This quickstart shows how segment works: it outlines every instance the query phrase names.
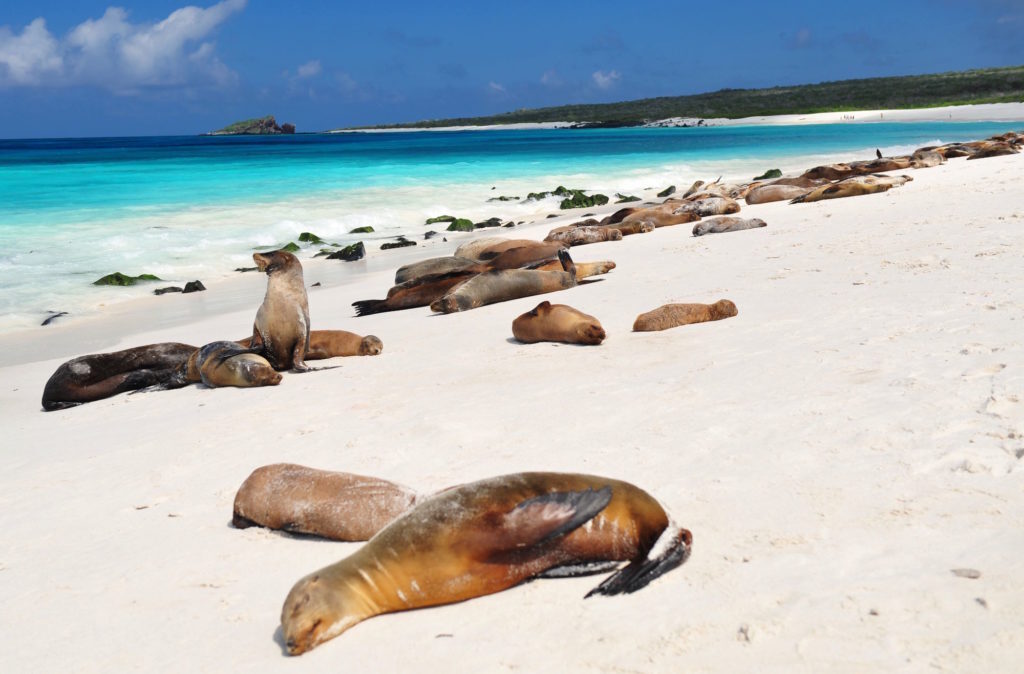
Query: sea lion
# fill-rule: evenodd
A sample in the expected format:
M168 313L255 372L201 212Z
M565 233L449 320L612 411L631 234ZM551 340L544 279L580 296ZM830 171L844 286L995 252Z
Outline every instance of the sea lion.
M254 387L276 385L281 381L282 375L273 369L267 359L252 350L232 341L218 341L206 345L199 349L194 363L203 383L211 387L231 386L236 387Z
M734 303L726 298L711 304L667 304L651 311L639 315L634 322L633 331L658 331L689 324L722 319L738 315L738 311Z
M255 253L253 257L258 269L268 275L267 292L255 318L251 345L270 362L275 370L309 371L304 361L309 345L310 326L308 304L301 263L294 255L285 251L279 250L266 253Z
M748 205L795 199L811 191L812 187L802 187L794 185L767 184L753 189L747 193L745 200Z
M363 336L343 330L311 330L310 335L310 344L306 356L306 360L316 360L352 356L369 356L381 354L383 348L383 343L376 335ZM236 342L244 347L249 347L252 339L247 337Z
M633 213L644 210L647 208L642 206L640 207L626 207L618 210L601 220L598 224L602 226L607 225L620 223L627 217Z
M467 258L452 256L446 256L428 259L402 266L396 271L394 284L396 285L427 276L463 271L478 266L480 261Z
M521 315L513 321L512 330L515 339L524 343L534 343L544 341L560 342L576 344L595 345L600 344L607 336L598 319L583 313L570 306L561 304L553 305L548 301L543 301L532 310Z
M704 217L716 215L724 215L738 213L741 209L739 203L733 199L725 197L713 196L676 205L675 213L691 212L700 217Z
M651 222L643 221L630 221L607 225L608 228L618 230L624 236L652 232L657 226Z
M696 193L701 187L705 184L703 180L697 180L692 184L688 190L681 195L681 199L685 199Z
M898 187L912 180L912 177L904 175L894 177L869 175L871 176L856 176L839 181L835 183L817 188L806 194L793 199L789 203L810 203L823 200L878 193L887 191L893 187Z
M665 204L649 208L639 209L624 218L621 224L640 223L651 224L656 228L667 227L699 220L700 216L695 211L685 211L677 212L678 202L666 202Z
M491 271L476 275L456 287L443 297L431 303L430 307L433 312L448 313L468 310L489 304L565 289L577 285L576 268L567 251L561 250L558 255L564 271L517 270Z
M1007 142L997 141L987 143L976 150L967 156L967 160L1004 156L1019 153L1020 151L1016 146Z
M937 166L945 163L946 159L942 154L933 150L927 150L917 149L911 156L911 168L925 168Z
M576 246L600 242L622 240L623 234L618 230L604 227L584 226L562 231L554 230L547 235L544 242L561 242L572 246Z
M256 469L242 484L234 499L232 525L240 529L255 526L320 536L339 541L366 541L414 505L419 497L413 490L385 480L346 473L319 470L293 464L273 464Z
M69 360L58 367L45 384L42 396L42 408L47 411L59 410L102 399L124 392L150 387L169 389L182 387L190 383L186 373L186 367L190 356L198 351L197 347L181 343L158 343L107 353L85 355Z
M302 578L293 586L283 605L281 619L284 644L289 655L299 655L336 636L365 619L386 613L453 603L502 591L529 579L565 569L565 575L578 575L609 567L609 563L630 561L589 593L611 595L636 591L685 561L691 552L692 534L674 524L660 504L645 491L628 483L596 476L552 473L522 473L487 479L456 487L427 498L374 536L367 544L345 559Z
M835 164L819 166L809 169L803 173L801 177L812 179L825 179L831 181L844 179L856 174L855 170L848 164L844 163L837 163Z
M693 236L702 236L707 234L731 232L755 228L767 227L765 221L757 218L746 219L734 217L718 217L710 220L699 222L693 228L692 232Z
M460 257L473 259L479 261L485 261L497 256L501 253L514 248L526 248L540 245L545 242L528 239L508 239L501 237L482 237L465 243L461 245L455 250L454 255Z

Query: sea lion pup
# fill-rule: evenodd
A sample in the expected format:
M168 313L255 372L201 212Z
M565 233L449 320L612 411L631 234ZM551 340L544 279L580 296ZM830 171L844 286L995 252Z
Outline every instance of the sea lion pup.
M697 180L682 194L680 198L685 199L696 193L701 187L705 184L703 180Z
M564 271L516 270L489 271L472 277L456 287L443 297L431 303L430 307L433 312L448 313L468 310L489 304L565 289L577 285L576 268L567 251L563 250L558 253Z
M69 360L58 367L45 384L41 402L44 410L49 411L59 410L102 399L124 392L150 387L169 389L182 387L190 383L186 375L186 367L190 356L198 351L196 346L179 343L157 343L114 352L86 355Z
M310 326L308 304L301 263L293 254L279 250L266 253L256 253L252 256L259 270L268 274L268 285L264 301L259 308L254 322L251 346L267 359L276 370L293 370L301 372L310 370L304 361L309 345Z
M989 142L972 153L966 159L970 160L1010 155L1019 153L1020 151L1015 145L1005 142Z
M583 313L570 306L561 304L552 305L549 301L543 301L532 310L517 317L512 324L513 337L520 342L531 343L546 341L588 345L599 345L607 336L598 319Z
M212 387L232 386L237 387L254 387L276 385L281 381L282 375L273 369L265 358L252 350L232 341L218 341L206 345L199 349L194 365L198 371L202 382L206 385Z
M560 242L572 246L577 246L600 242L622 240L623 233L616 229L610 229L605 227L583 226L561 231L554 230L545 237L544 242Z
M352 356L369 356L381 354L383 348L383 343L376 335L363 336L343 330L312 330L310 334L310 345L306 355L306 360L316 360ZM249 347L252 339L248 337L236 342L243 347Z
M653 207L639 210L629 215L623 220L621 224L642 223L652 225L656 228L667 227L699 220L700 216L693 210L678 211L678 202L674 201Z
M937 166L945 163L946 159L942 154L933 150L929 150L917 149L911 156L911 168L925 168Z
M789 203L809 203L829 199L864 195L888 191L893 187L898 187L914 179L907 175L893 177L872 175L870 176L856 176L848 178L830 185L820 187L802 196L793 199Z
M385 480L348 473L325 471L287 463L264 466L253 471L240 487L234 499L232 525L240 529L254 526L320 536L337 541L366 541L413 506L419 496L411 489Z
M760 186L748 192L745 198L747 204L749 205L793 199L808 193L813 188L790 185L769 184Z
M734 217L718 217L697 223L693 228L692 232L693 236L702 236L708 234L732 232L755 228L767 227L766 221L756 218L745 219Z
M667 304L648 312L639 315L634 322L633 331L658 331L689 324L723 319L737 315L738 311L734 303L726 298L711 304Z
M690 553L693 535L673 523L661 505L645 491L628 483L590 475L547 473L521 473L482 480L443 491L426 499L378 533L368 543L347 558L300 579L287 596L281 614L283 638L288 654L297 656L338 635L363 620L386 613L449 604L502 591L527 580L545 575L580 575L606 569L614 562L629 562L586 595L631 593L686 561Z

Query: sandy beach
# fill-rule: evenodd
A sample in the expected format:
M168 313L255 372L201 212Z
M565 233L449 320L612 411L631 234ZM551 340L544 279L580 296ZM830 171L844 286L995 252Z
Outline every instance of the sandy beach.
M914 181L885 193L807 204L744 205L741 216L765 219L766 228L696 239L689 224L571 249L575 261L615 260L617 268L596 283L444 316L425 308L354 318L351 301L384 297L404 256L446 255L471 234L367 263L364 273L338 280L337 263L313 260L306 269L312 326L378 335L385 345L381 356L330 360L335 369L286 375L277 387L251 389L188 387L174 391L121 395L56 413L40 411L41 388L58 364L76 355L165 341L199 344L247 335L265 288L265 276L249 275L195 297L179 296L169 315L153 320L154 300L129 303L88 326L0 336L0 351L11 353L0 368L0 423L5 430L0 476L2 671L333 671L719 672L1018 672L1024 634L1024 275L1024 154L907 171ZM426 492L494 475L531 470L582 472L628 480L652 493L695 538L689 562L631 596L582 598L602 577L538 581L462 604L376 617L297 659L283 655L279 625L283 598L297 579L354 551L359 546L230 525L233 494L253 469L277 461L383 477ZM510 322L545 298L599 317L609 337L600 347L515 343ZM635 316L668 302L714 302L722 297L736 302L737 317L655 333L631 333ZM574 214L498 233L541 240L552 227L580 219Z

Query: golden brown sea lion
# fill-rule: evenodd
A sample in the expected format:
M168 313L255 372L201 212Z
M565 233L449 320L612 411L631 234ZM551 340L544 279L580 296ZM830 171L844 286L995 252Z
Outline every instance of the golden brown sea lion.
M651 222L631 221L629 222L623 222L607 225L608 228L618 230L624 236L652 232L657 227Z
M693 236L702 236L708 234L732 232L755 228L767 227L765 221L757 218L746 219L734 217L719 217L700 222L695 225L692 231Z
M591 345L598 345L606 338L606 333L598 320L567 305L553 305L547 300L537 305L534 309L519 316L513 321L512 329L515 339L524 343L534 343L544 341Z
M738 311L734 303L726 298L711 304L667 304L651 311L639 315L636 319L633 326L633 331L658 331L689 324L723 319L737 315Z
M293 254L279 250L267 253L256 253L252 256L259 270L268 274L268 285L264 301L259 308L254 322L251 346L267 359L276 370L288 370L305 371L309 369L304 361L309 345L310 326L308 304L301 264Z
M483 237L464 243L455 250L454 255L460 257L474 259L478 261L485 261L511 249L537 246L543 243L532 239L507 239L503 237Z
M967 160L1004 156L1019 153L1020 151L1016 146L1007 142L996 141L987 143L967 156Z
M636 222L650 224L658 228L693 222L700 219L700 215L692 210L677 211L679 202L673 201L654 207L637 210L626 217L621 223L628 224Z
M819 187L804 195L793 199L789 203L810 203L823 200L863 195L884 192L913 180L909 175L892 177L880 175L868 175L851 177L826 186Z
M268 528L320 536L339 541L366 541L409 509L419 496L410 489L385 480L346 473L319 470L293 464L273 464L256 469L243 483L235 496L232 523L237 529L256 525Z
M837 163L835 164L820 166L809 169L802 174L802 177L813 179L825 179L831 181L844 179L856 174L856 172L849 164L843 163Z
M285 647L290 655L302 654L368 618L385 613L453 603L502 591L529 579L569 567L563 575L591 573L613 562L630 561L589 593L611 595L636 591L685 561L691 552L692 534L674 524L659 503L642 489L624 482L595 476L551 473L522 473L492 478L446 490L426 499L381 531L353 555L298 580L283 604L281 620Z
M547 235L544 242L561 242L571 246L577 246L600 242L621 240L623 236L622 232L605 227L583 226L561 231L554 230Z
M547 293L573 287L578 283L575 274L564 271L521 270L517 269L486 272L473 277L453 289L443 297L431 303L430 307L433 312L450 313L469 310L490 304L528 296Z
M102 399L124 392L151 387L169 389L182 387L190 383L186 373L188 358L199 350L195 346L179 343L159 343L107 353L93 354L77 357L60 365L46 382L42 396L42 408L47 411L59 410Z
M306 360L312 360L327 359L337 357L377 355L382 352L383 346L382 341L374 335L362 336L351 332L340 330L311 330L310 335L310 345L306 355ZM252 339L247 337L236 342L244 347L249 347Z
M794 199L809 192L812 188L793 185L768 184L756 188L749 191L745 197L747 205L773 202L777 201Z
M282 375L273 369L267 359L252 350L232 341L218 341L206 345L199 349L195 364L203 383L211 387L254 387L276 385L281 381Z

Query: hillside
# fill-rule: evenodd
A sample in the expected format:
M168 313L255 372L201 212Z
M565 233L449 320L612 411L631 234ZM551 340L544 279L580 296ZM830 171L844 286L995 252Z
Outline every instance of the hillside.
M872 109L897 109L1024 101L1024 66L1008 67L922 75L861 79L759 89L726 89L702 94L652 98L604 104L579 104L533 109L524 109L492 116L439 119L363 128L427 128L448 126L551 122L589 122L613 126L638 125L648 121L677 117L694 118L740 118L758 116Z

